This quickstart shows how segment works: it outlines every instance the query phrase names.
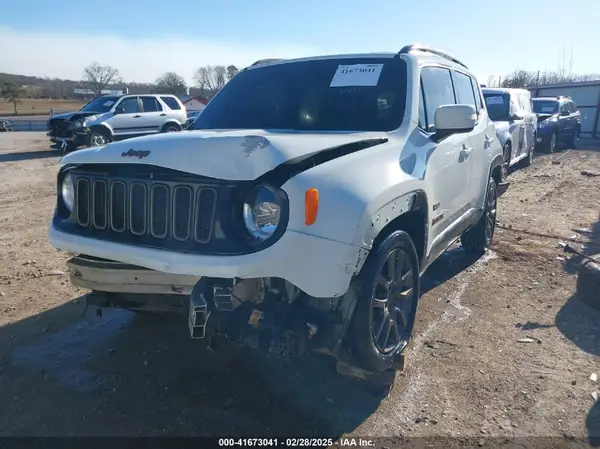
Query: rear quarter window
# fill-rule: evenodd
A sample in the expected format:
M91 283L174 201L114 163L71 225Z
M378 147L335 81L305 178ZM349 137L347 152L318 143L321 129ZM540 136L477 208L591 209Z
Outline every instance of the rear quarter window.
M173 97L161 96L161 99L170 109L175 110L181 110L181 107L178 101Z

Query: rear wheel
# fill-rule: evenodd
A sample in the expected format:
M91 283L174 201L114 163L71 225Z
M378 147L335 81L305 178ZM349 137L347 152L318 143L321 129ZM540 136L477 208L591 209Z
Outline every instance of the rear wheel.
M169 124L165 125L162 132L167 133L172 132L176 132L181 130L182 129L178 126L174 124Z
M411 238L406 232L400 230L391 233L371 252L360 274L362 287L353 317L349 334L353 359L358 366L373 372L380 372L392 368L399 360L412 335L420 290L419 267L418 256Z
M491 246L495 229L497 209L497 185L493 177L490 177L487 190L484 209L482 216L475 226L461 236L461 243L464 249L469 253L478 254L482 253Z

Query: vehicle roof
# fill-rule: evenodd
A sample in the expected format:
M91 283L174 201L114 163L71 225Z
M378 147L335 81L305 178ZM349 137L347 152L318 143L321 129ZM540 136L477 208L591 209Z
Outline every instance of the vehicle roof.
M154 96L156 97L165 96L177 98L175 95L171 94L165 94L145 93L134 93L130 94L105 94L95 98L97 98L110 97L119 99L123 97L142 96Z
M526 89L518 88L503 88L499 87L497 88L493 88L485 87L487 88L482 88L482 92L484 93L501 94L513 92L525 92L529 93L530 92Z
M563 101L572 101L572 99L568 97L554 96L550 97L537 97L533 98L534 102L536 100L550 101L554 101L558 102L562 100Z
M340 59L383 59L387 58L391 59L395 57L406 57L423 62L428 62L447 65L462 71L471 72L463 66L443 57L432 53L420 52L416 50L413 52L400 54L397 52L386 52L337 54L316 56L288 59L265 58L246 68L243 70L250 70L266 66L291 63L303 62L317 60Z

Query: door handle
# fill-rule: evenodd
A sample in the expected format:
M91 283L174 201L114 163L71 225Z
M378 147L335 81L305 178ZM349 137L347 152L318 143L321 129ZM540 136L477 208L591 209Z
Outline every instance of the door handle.
M165 116L168 114L164 113L161 113L160 116Z
M461 152L467 155L469 155L473 150L473 148L471 147L469 147L465 144L463 144Z
M142 116L140 115L134 115L133 118L139 118Z

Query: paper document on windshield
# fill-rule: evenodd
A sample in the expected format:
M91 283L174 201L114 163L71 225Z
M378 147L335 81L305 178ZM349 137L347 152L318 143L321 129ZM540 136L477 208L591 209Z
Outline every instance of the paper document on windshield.
M504 100L502 96L489 96L491 97L486 97L486 102L489 106L490 105L504 104Z
M331 82L330 87L346 87L355 86L368 87L377 86L383 66L383 64L356 64L354 65L339 65L335 73Z

